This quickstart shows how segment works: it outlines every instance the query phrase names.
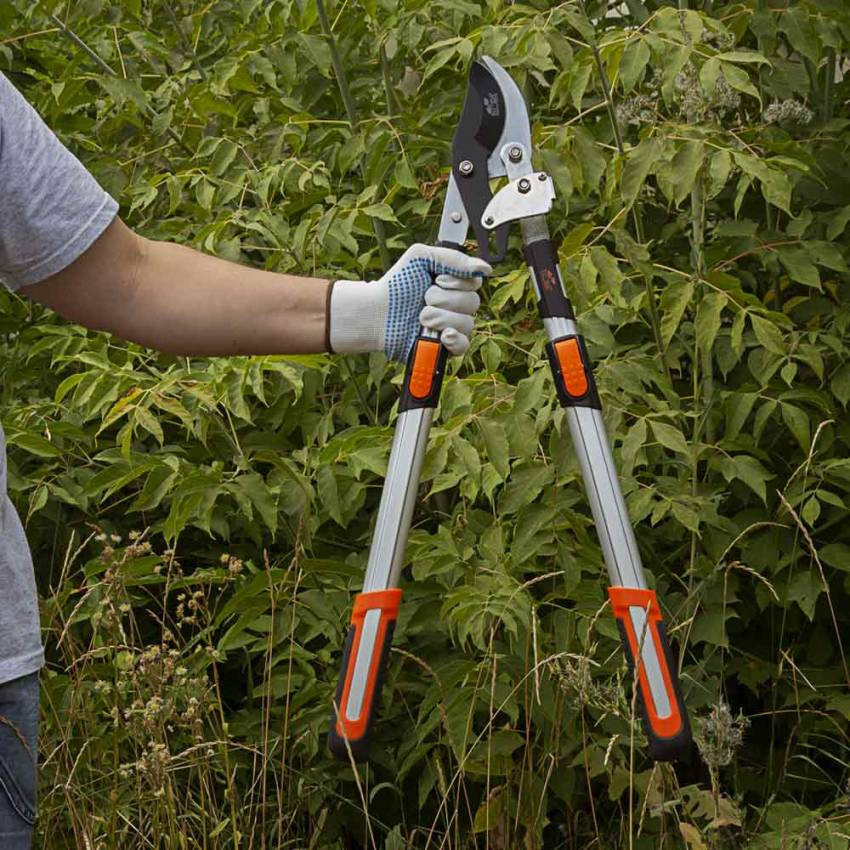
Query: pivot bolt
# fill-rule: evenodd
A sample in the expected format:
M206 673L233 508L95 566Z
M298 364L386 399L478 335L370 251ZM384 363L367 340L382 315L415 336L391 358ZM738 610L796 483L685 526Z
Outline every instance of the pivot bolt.
M470 176L474 170L474 166L472 162L468 160L464 160L460 162L458 168L459 172L464 176Z
M531 182L526 178L522 178L518 183L518 191L523 194L528 193L531 189Z
M494 218L491 214L491 216L487 216L484 220L485 225L492 225L494 222Z
M457 211L453 211L450 215L451 221L455 223L460 223L462 219L461 213Z
M510 147L509 154L509 159L514 163L518 162L522 159L523 155L523 151L521 147L517 145Z

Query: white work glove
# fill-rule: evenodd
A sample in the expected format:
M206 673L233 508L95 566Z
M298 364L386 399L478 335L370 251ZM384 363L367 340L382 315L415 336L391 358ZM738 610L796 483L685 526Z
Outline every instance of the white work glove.
M476 291L481 285L483 277L493 270L485 261L453 249L415 244L409 248L384 276L375 282L339 280L333 283L328 307L328 341L333 352L346 354L383 350L391 360L405 360L419 333L420 325L440 332L440 340L452 355L461 355L468 349L474 314L481 302Z

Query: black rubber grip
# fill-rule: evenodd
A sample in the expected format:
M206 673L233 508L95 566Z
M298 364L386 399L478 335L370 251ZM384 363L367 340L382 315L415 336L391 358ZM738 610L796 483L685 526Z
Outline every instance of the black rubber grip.
M557 259L557 252L554 242L550 239L543 239L531 243L524 248L525 259L533 274L539 297L538 308L541 318L575 318L571 303L566 295Z
M377 671L373 685L367 687L365 712L366 716L365 728L358 737L344 736L339 733L337 709L341 715L345 710L342 701L350 665L355 662L351 655L357 629L355 625L350 626L344 646L341 670L335 697L335 707L332 707L328 740L328 749L337 760L348 763L352 759L359 764L368 760L372 733L379 708L382 689L386 673L395 623L388 622L380 652Z
M677 672L673 662L668 640L663 622L658 622L657 626L658 640L669 675L672 687L672 696L676 703L682 724L678 732L670 736L658 734L650 718L643 683L639 677L636 681L638 692L638 698L644 730L647 736L649 756L655 761L666 762L690 760L692 752L692 735L687 710L683 700ZM624 623L621 619L617 617L617 623L631 678L635 681L635 660Z

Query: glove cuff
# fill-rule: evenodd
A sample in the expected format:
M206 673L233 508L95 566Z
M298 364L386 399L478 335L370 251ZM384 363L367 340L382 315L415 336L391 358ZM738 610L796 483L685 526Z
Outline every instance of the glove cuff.
M383 351L388 308L388 294L386 286L378 282L339 280L334 283L329 297L328 320L328 337L331 352L343 354Z

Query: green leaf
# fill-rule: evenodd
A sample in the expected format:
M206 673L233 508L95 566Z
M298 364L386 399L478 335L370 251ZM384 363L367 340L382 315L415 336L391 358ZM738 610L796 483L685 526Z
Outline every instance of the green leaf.
M723 461L721 467L723 474L727 481L738 479L748 486L762 501L766 503L766 483L775 476L765 468L758 459L750 455L727 456Z
M801 570L794 573L789 581L787 589L787 599L797 604L809 620L813 621L817 600L823 590L823 586L819 576L812 570Z
M709 167L708 194L709 198L714 198L722 191L726 184L730 175L732 166L732 158L731 154L728 150L722 149L716 151L711 155Z
M626 160L621 180L621 193L624 203L630 207L635 201L650 172L661 157L663 146L659 138L653 137L641 142L634 148L626 153Z
M690 640L693 644L704 642L714 646L729 647L728 633L726 629L726 622L733 614L721 608L711 608L707 610L699 610L694 619L694 625L690 635Z
M644 39L639 36L629 40L625 46L619 68L620 82L625 93L631 92L643 75L650 58L650 50Z
M586 222L575 226L564 238L561 244L561 251L567 259L577 253L583 245L588 237L593 231L594 227L592 223Z
M638 452L643 448L646 442L647 432L647 425L645 419L639 419L629 430L622 442L621 453L623 459L622 472L626 475L630 474L635 465Z
M827 544L819 549L819 555L823 563L840 570L850 573L850 545L836 542Z
M728 396L726 407L727 413L724 438L731 440L737 437L750 414L756 401L759 397L759 393L755 392L740 393L736 391Z
M505 795L502 788L497 788L480 804L475 814L473 826L474 833L481 833L495 830L503 817L505 808Z
M850 363L845 363L838 368L832 377L830 383L830 387L831 391L838 401L846 408L850 398Z
M239 151L238 146L232 141L228 139L223 139L221 144L217 147L210 166L212 173L218 176L223 176L235 159Z
M805 412L800 408L789 403L781 402L780 405L782 417L784 421L804 452L808 453L811 441L809 420Z
M325 77L330 79L332 74L331 52L326 40L320 36L302 32L297 32L297 37L303 48L306 55L311 60L314 67Z
M763 64L770 65L769 60L759 53L754 51L749 51L738 50L717 53L716 58L725 62Z
M261 476L256 473L247 473L236 478L235 483L248 497L259 513L269 530L274 533L277 527L277 508L273 497L268 487Z
M108 76L102 75L96 78L117 104L122 105L129 101L135 105L140 112L144 112L148 106L146 95L138 79L131 79L115 76Z
M570 6L565 6L562 10L565 18L576 30L588 44L595 44L595 29L589 18L578 8Z
M396 825L387 835L384 844L384 850L404 850L408 846L406 841L402 835L400 826Z
M699 73L701 87L707 96L711 97L714 93L721 68L720 60L716 57L711 57L703 63Z
M809 18L809 10L802 6L787 8L779 18L779 29L785 33L793 49L816 65L820 60L820 49L817 34Z
M684 455L690 456L691 452L689 447L680 429L671 424L657 420L651 420L650 422L653 433L658 442L667 448Z
M396 222L398 221L391 207L386 204L381 203L367 206L361 209L361 212L372 218L374 218L389 222Z
M499 422L482 417L477 420L484 442L487 455L494 467L503 480L507 478L510 472L509 455L509 447L505 427Z
M750 321L755 335L759 343L768 351L774 354L785 355L787 352L782 334L778 327L774 323L763 317L753 313L749 315Z
M791 185L786 173L770 166L767 162L747 153L734 151L732 155L736 163L746 175L758 179L766 200L791 215L790 205Z
M499 513L503 515L514 514L521 508L535 500L545 485L551 481L553 476L551 466L535 463L514 468L498 504Z
M18 447L36 456L46 458L53 458L61 456L61 451L46 439L38 435L30 433L13 433L8 436L8 443Z
M662 314L661 325L661 333L664 346L668 346L680 323L684 314L692 299L694 291L694 283L692 279L679 280L669 286L665 289L661 299Z
M151 413L149 409L142 407L135 407L132 414L133 420L154 437L161 446L164 441L164 434L161 426L157 418Z
M779 252L779 258L792 280L819 290L821 289L821 282L819 273L806 250L801 248L782 248Z
M751 96L761 103L761 97L759 91L752 82L748 74L745 70L727 62L722 63L722 72L728 84L733 88L743 93Z
M672 183L674 190L673 202L678 206L685 198L689 196L695 184L698 175L703 164L705 147L702 141L688 140L681 144L672 160L671 167L673 172Z
M345 525L343 518L338 487L336 478L331 468L325 465L319 468L316 476L316 480L319 498L323 507L327 510L334 521L341 526Z
M699 348L706 354L710 354L721 325L721 318L722 312L728 302L728 298L724 293L713 291L707 294L700 302L698 306L695 321L696 340Z
M804 504L800 514L802 518L810 527L814 527L821 512L819 500L815 496L811 496Z
M843 234L850 219L850 205L846 205L838 210L830 217L826 235L828 240L833 241Z

